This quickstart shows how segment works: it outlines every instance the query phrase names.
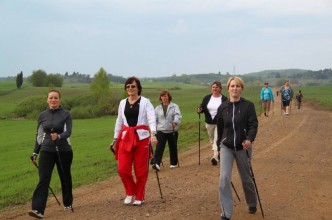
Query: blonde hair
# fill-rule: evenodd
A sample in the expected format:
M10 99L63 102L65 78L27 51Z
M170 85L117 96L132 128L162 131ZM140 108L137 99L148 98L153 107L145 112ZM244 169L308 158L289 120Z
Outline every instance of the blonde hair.
M244 82L240 77L234 76L232 78L231 76L228 80L227 84L227 88L228 90L231 82L232 81L234 80L237 84L239 84L243 91L244 87Z

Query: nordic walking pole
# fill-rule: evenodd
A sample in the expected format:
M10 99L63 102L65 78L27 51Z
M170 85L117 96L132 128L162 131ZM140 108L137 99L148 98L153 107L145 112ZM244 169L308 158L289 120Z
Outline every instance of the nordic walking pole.
M263 219L264 218L264 214L263 209L262 207L260 198L259 193L257 188L257 184L256 183L254 174L253 169L251 163L251 158L250 158L248 150L246 148L245 152L246 150L246 154L248 159L248 163L250 170L250 171L252 178L255 188L255 189L259 203L262 215ZM245 136L247 137L246 129L244 129Z
M63 167L61 157L59 152L58 145L56 143L56 139L54 142L56 151L58 156L60 167L63 177L65 188L66 186L67 191L69 191L67 183L66 178ZM51 132L52 133L54 133L54 129L52 127ZM71 207L71 211L74 212L74 210L72 206Z
M58 199L50 186L48 186L49 189L53 195L56 200L58 204L59 206L60 204L60 203ZM34 162L32 163L37 167L35 168L39 169L38 165Z
M174 145L176 149L177 164L179 168L180 166L178 155L178 151L177 144L176 134L174 128L173 126L173 133Z
M160 193L161 199L163 199L163 195L162 194L160 182L159 177L157 169L155 172L156 174L158 184ZM149 143L149 152L150 150L153 156L153 151L151 143ZM150 152L149 155L150 157Z
M257 188L257 184L256 183L254 174L253 169L251 164L251 160L249 155L248 150L246 150L246 154L248 158L248 162L252 178L254 183L255 189L259 203L262 215L263 219L264 218L264 214L261 203L259 193Z
M198 130L199 130L198 134L199 132L199 137L198 135L199 139L198 137L199 147L199 166L200 164L200 129L201 131L200 126L200 113L198 113L199 117Z
M231 185L239 201L241 201L237 192L231 180Z

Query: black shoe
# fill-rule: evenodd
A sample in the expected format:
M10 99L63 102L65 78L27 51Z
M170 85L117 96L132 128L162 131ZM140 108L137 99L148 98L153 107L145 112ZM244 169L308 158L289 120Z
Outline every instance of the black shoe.
M255 207L249 207L248 211L250 215L251 214L255 214L257 210L257 208Z
M36 210L32 210L28 212L29 216L34 217L40 219L41 219L45 216L44 215Z
M156 162L154 162L154 159L153 157L150 161L150 165L152 165Z
M231 220L229 218L223 216L222 215L221 220Z
M157 164L153 164L152 167L154 170L159 171L160 171L160 166Z
M211 162L213 166L216 166L218 163L218 159L214 157L212 157Z

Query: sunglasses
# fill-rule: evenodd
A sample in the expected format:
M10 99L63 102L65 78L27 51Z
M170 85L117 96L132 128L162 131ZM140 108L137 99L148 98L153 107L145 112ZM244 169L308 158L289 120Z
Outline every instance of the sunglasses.
M136 85L127 85L126 88L127 89L131 88L132 89L136 88Z

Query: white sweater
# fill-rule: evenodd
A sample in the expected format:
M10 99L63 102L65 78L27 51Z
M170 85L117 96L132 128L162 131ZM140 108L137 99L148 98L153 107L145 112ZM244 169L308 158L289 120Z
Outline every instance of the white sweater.
M150 100L142 96L141 97L141 98L139 106L139 113L138 117L137 126L140 125L145 125L149 126L150 132L148 131L143 129L138 129L137 132L138 135L140 140L144 139L150 136L150 133L151 132L154 133L156 132L156 120L154 108ZM121 99L118 110L118 115L115 126L114 133L114 138L118 138L118 136L121 131L123 125L128 126L128 125L124 112L125 107L127 98L122 100ZM121 140L124 136L126 132L124 131L121 138Z

